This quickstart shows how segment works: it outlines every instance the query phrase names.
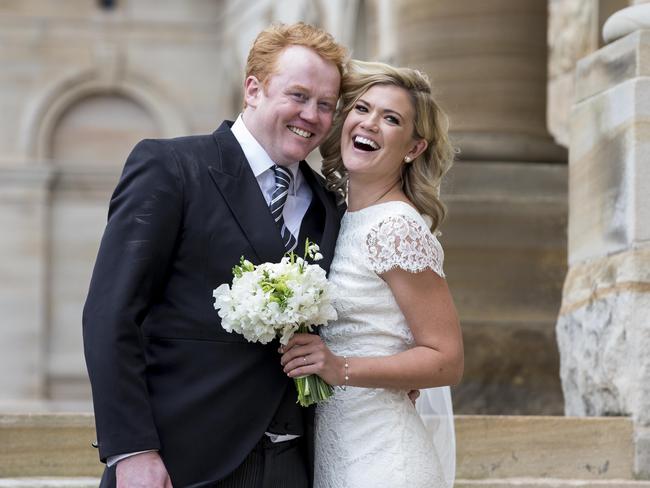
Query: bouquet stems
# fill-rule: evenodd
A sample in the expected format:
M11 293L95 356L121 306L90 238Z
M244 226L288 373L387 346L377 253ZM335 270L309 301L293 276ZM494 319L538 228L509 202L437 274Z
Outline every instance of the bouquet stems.
M298 393L298 403L303 407L307 407L313 404L326 400L332 396L334 388L317 375L313 374L311 375L303 376L294 378L294 382ZM299 333L308 333L309 331L307 326L301 325L298 330Z

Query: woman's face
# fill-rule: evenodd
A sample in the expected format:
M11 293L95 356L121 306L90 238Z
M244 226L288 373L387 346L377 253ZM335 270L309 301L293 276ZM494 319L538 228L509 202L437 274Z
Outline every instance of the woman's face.
M391 179L398 176L406 155L412 160L426 148L426 141L413 139L415 113L409 94L405 89L392 85L374 85L359 98L345 119L341 137L341 147L343 163L350 175L361 174L371 176L375 179Z

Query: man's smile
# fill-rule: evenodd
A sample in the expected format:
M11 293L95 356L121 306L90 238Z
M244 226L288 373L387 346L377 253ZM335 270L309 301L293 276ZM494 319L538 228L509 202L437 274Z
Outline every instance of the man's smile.
M292 132L306 139L307 139L311 138L314 134L313 133L297 127L292 125L288 125L287 128Z

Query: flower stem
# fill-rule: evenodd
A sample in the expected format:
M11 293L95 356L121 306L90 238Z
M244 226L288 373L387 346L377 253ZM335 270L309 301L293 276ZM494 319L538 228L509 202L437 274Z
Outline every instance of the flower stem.
M298 393L298 398L297 402L304 407L326 400L332 396L333 392L333 388L317 375L313 374L307 376L297 377L293 379ZM308 327L304 325L301 325L298 330L299 333L308 333L309 331Z

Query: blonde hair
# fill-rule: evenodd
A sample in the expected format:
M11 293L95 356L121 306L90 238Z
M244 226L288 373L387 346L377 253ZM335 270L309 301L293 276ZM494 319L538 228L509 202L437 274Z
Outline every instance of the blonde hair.
M410 163L402 165L402 191L421 213L429 216L432 220L431 231L437 229L446 216L446 208L440 198L440 186L442 178L453 163L455 151L448 138L448 119L432 96L431 85L426 75L414 69L393 67L384 63L350 60L342 80L342 91L340 108L335 117L330 133L320 147L323 158L322 172L326 179L328 189L337 193L340 199L344 201L347 191L348 175L342 160L340 142L343 124L348 114L353 108L360 97L373 85L392 85L402 88L408 92L414 108L414 139L425 139L428 144L426 150Z
M259 33L254 42L248 55L245 73L245 77L255 76L262 85L266 88L269 77L277 71L277 58L285 48L296 45L311 49L325 60L334 63L342 77L344 71L344 67L348 57L347 49L335 41L332 35L324 30L302 22L287 25L280 23L273 24Z

